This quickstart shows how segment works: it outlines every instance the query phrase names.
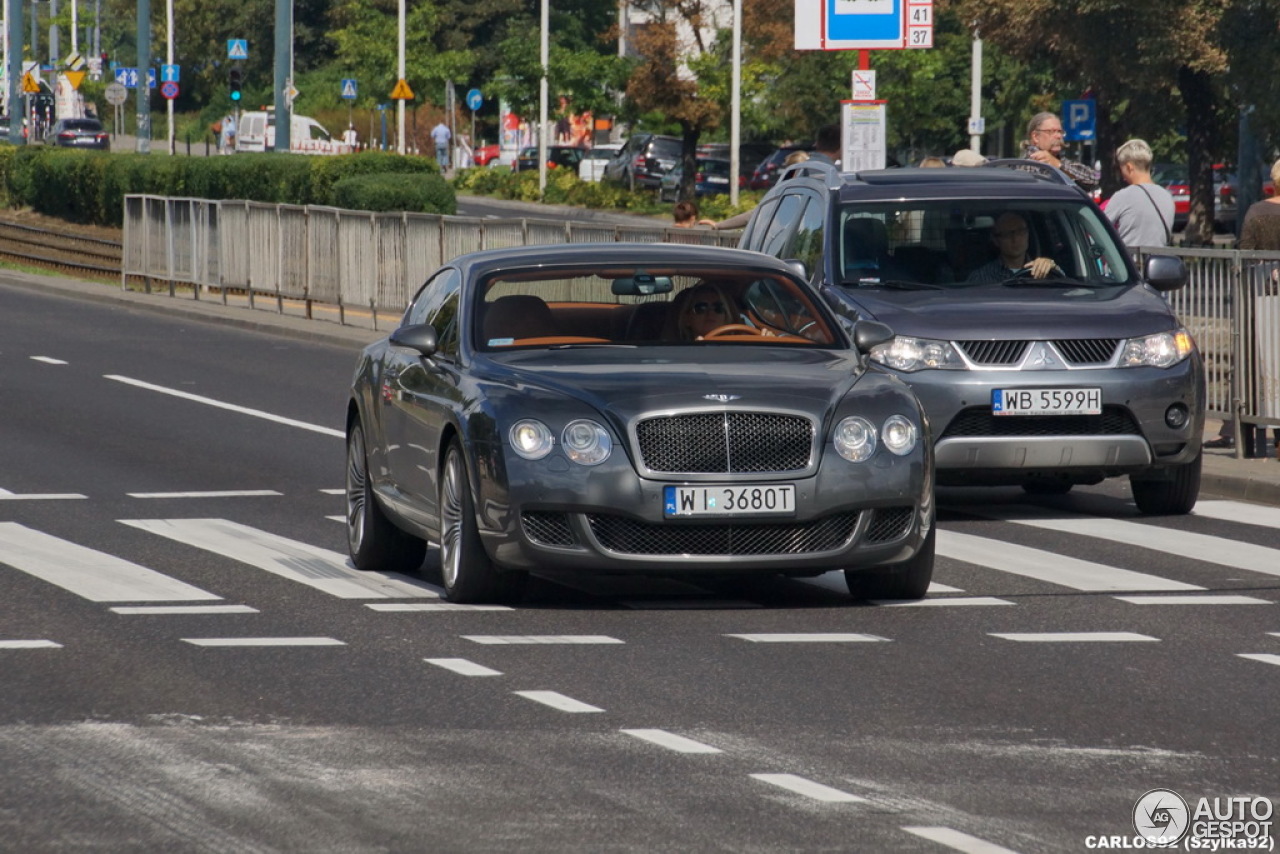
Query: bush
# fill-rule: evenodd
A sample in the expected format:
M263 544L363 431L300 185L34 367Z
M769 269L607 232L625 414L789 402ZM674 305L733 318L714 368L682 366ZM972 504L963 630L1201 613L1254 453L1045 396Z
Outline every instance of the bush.
M333 206L346 209L376 211L402 211L448 214L456 214L456 197L453 191L439 174L426 174L383 173L379 174L359 175L341 179L332 185Z

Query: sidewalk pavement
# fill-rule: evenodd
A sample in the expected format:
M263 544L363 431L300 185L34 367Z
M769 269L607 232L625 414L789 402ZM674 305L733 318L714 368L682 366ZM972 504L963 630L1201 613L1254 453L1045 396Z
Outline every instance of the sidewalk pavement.
M385 336L389 331L353 326L277 313L270 300L262 300L263 306L256 308L230 306L208 300L201 301L124 290L114 285L0 269L0 284L73 298L127 306L132 309L189 317L193 319L349 348L353 354L365 345ZM1269 457L1236 459L1234 449L1205 449L1201 493L1204 498L1225 498L1280 506L1280 461L1268 443ZM1217 437L1220 420L1207 421L1203 439L1207 441Z

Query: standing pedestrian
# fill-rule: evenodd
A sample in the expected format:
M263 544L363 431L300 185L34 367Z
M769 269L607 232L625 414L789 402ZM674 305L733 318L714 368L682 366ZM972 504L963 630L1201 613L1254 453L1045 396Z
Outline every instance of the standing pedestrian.
M1122 241L1129 248L1144 246L1159 247L1168 246L1173 241L1171 232L1175 210L1173 198L1165 188L1153 182L1150 171L1153 155L1151 148L1143 139L1131 139L1117 149L1115 159L1122 177L1128 186L1116 192L1107 203L1105 212L1116 228Z
M441 120L432 130L430 134L435 144L437 162L442 173L449 169L449 148L452 134L448 126Z
M1050 112L1041 112L1032 117L1028 124L1028 136L1024 143L1024 158L1046 163L1059 169L1070 177L1086 192L1091 192L1098 187L1100 180L1100 173L1086 165L1065 159L1062 155L1064 146L1065 132L1058 116Z
M223 118L221 125L221 139L220 150L225 154L230 154L234 152L237 129L235 116L232 113Z
M841 155L841 130L838 124L823 125L818 131L815 137L814 149L810 152L808 159L839 167Z

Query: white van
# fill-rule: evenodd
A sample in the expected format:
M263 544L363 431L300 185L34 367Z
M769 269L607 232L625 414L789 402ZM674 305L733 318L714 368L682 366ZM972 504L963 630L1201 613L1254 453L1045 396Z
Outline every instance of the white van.
M352 152L352 146L334 139L322 125L311 117L294 114L291 118L290 151L296 153L319 154L343 154ZM274 115L273 111L248 111L241 114L238 126L235 147L237 151L261 151L274 150L275 134Z

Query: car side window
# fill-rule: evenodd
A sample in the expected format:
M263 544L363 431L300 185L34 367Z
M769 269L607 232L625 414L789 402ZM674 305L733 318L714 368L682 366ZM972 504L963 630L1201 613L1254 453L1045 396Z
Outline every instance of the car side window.
M787 244L788 238L793 231L799 214L804 203L804 197L795 193L788 193L780 199L777 209L764 234L759 250L778 258Z
M450 296L455 296L460 288L462 279L461 274L456 268L445 268L428 280L418 292L405 314L402 325L416 325L426 323L431 323L436 326L436 332L440 335L444 331L434 320Z
M798 226L783 248L781 257L801 260L811 273L818 271L821 266L826 205L824 200L815 196L806 196L804 200L804 208L799 217Z

